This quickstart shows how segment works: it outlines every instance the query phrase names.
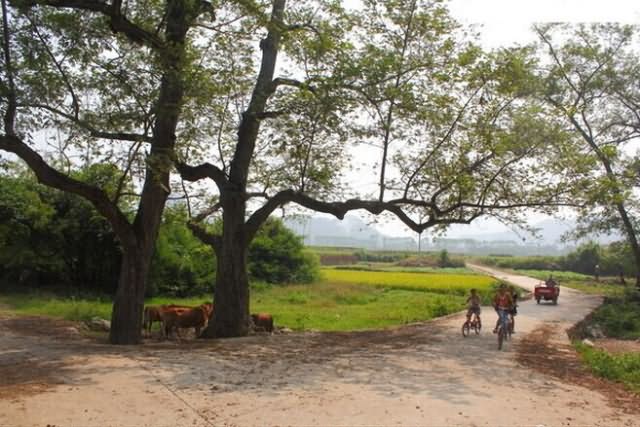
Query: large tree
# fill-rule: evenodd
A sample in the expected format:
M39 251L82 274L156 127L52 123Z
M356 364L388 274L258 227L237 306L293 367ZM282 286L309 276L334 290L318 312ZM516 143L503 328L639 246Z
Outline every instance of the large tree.
M113 307L110 341L116 344L134 344L140 341L143 300L149 267L164 205L170 193L170 173L175 145L179 135L194 134L197 123L192 115L183 113L184 105L197 104L197 99L211 95L213 85L200 85L202 69L198 64L215 41L201 44L202 31L223 32L225 25L246 13L244 5L236 16L221 2L212 3L199 0L136 1L68 0L2 0L2 58L0 62L0 106L3 118L0 148L18 156L32 169L40 182L57 189L84 197L108 220L122 245L123 253L118 286ZM84 163L107 162L118 164L122 171L121 184L129 177L139 177L137 209L130 215L118 206L124 191L124 184L112 192L70 176L64 168L55 168L47 155L46 137L53 129L59 132L58 143L66 161L73 163L79 156ZM223 22L210 24L217 17Z
M637 142L640 137L640 55L638 48L640 33L636 27L607 24L573 26L561 25L540 26L536 29L540 39L540 49L543 55L541 98L553 108L553 114L561 116L577 136L576 149L571 157L564 156L567 168L576 172L570 184L577 184L576 198L584 207L580 212L578 235L594 232L606 233L617 232L626 236L635 259L637 272L636 283L640 287L640 255L639 232L640 203L637 182Z
M214 247L218 261L215 296L216 310L204 335L222 337L245 335L248 327L249 293L246 252L260 225L278 208L290 203L343 218L348 211L363 210L375 215L391 214L418 233L430 227L469 223L482 215L495 215L507 221L516 219L519 211L563 204L564 189L547 171L562 169L553 163L558 156L546 147L555 140L560 151L564 137L556 122L541 120L539 107L526 105L521 99L530 92L530 52L523 49L486 55L469 43L457 41L457 29L441 2L413 0L365 1L363 11L349 15L335 2L322 2L323 7L310 8L314 2L298 2L287 9L285 0L274 0L264 39L260 40L261 64L247 104L237 121L237 132L230 148L220 149L218 137L211 160L194 166L180 159L176 166L187 181L212 180L220 197L208 213L217 212L223 219L222 233L210 233L203 224L192 223L193 232ZM356 168L350 157L377 159L366 164L360 176L346 176L347 184L339 178ZM286 66L279 68L275 65L280 54ZM371 191L366 182L377 182L377 191Z

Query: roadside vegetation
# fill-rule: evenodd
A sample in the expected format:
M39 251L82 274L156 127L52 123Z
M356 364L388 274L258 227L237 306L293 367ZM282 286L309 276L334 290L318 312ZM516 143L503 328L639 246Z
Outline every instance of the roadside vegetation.
M632 287L628 287L625 291L606 297L604 303L594 311L585 324L580 326L584 335L592 335L594 330L608 338L623 340L640 340L640 292ZM595 347L577 340L574 344L584 363L595 374L604 378L622 383L635 392L640 394L640 352L632 352L612 353L598 347L597 340Z
M568 279L572 281L581 281L597 277L609 277L622 282L622 279L633 282L632 278L637 274L630 247L626 242L616 242L603 246L593 242L583 244L567 255L561 256L516 256L498 255L474 258L474 261L485 265L504 269L517 270L525 274L537 274L533 276L543 279L552 274L560 279Z
M640 394L640 353L636 352L627 353L611 354L604 350L588 346L578 342L575 345L583 361L595 375L614 381L622 383L636 393Z

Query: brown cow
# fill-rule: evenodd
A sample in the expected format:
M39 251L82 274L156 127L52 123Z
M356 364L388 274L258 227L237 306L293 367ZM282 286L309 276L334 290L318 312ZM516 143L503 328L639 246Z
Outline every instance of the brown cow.
M199 336L201 328L202 328L207 324L208 318L208 309L202 306L198 307L181 310L167 310L161 313L165 336L168 338L170 336L171 330L175 328L178 337L181 338L180 333L180 329L185 328L194 328L195 330L196 336Z
M258 313L256 314L251 314L251 319L253 323L255 332L261 330L268 332L273 332L274 328L274 324L272 315L265 313Z
M204 303L199 306L206 310L207 319L210 319L214 309L214 307L213 303L207 302Z
M190 308L190 307L176 305L170 304L171 305L151 306L147 306L144 308L143 323L143 330L147 332L147 336L151 335L151 330L153 322L162 322L162 313L168 311L177 311L175 312L183 311Z

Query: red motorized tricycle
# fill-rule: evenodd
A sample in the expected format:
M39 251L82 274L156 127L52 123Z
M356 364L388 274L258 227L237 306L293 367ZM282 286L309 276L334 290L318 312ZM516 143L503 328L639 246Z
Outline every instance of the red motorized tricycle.
M557 304L558 296L559 298L560 288L557 283L554 279L550 277L545 282L535 286L534 293L534 297L539 305L541 300L549 301L550 300L555 304Z

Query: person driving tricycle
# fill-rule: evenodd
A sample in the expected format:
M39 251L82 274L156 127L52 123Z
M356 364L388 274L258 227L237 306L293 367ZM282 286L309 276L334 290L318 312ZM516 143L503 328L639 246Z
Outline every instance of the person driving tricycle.
M557 283L553 278L551 274L548 279L545 281L545 285L548 287L553 287L557 286Z

